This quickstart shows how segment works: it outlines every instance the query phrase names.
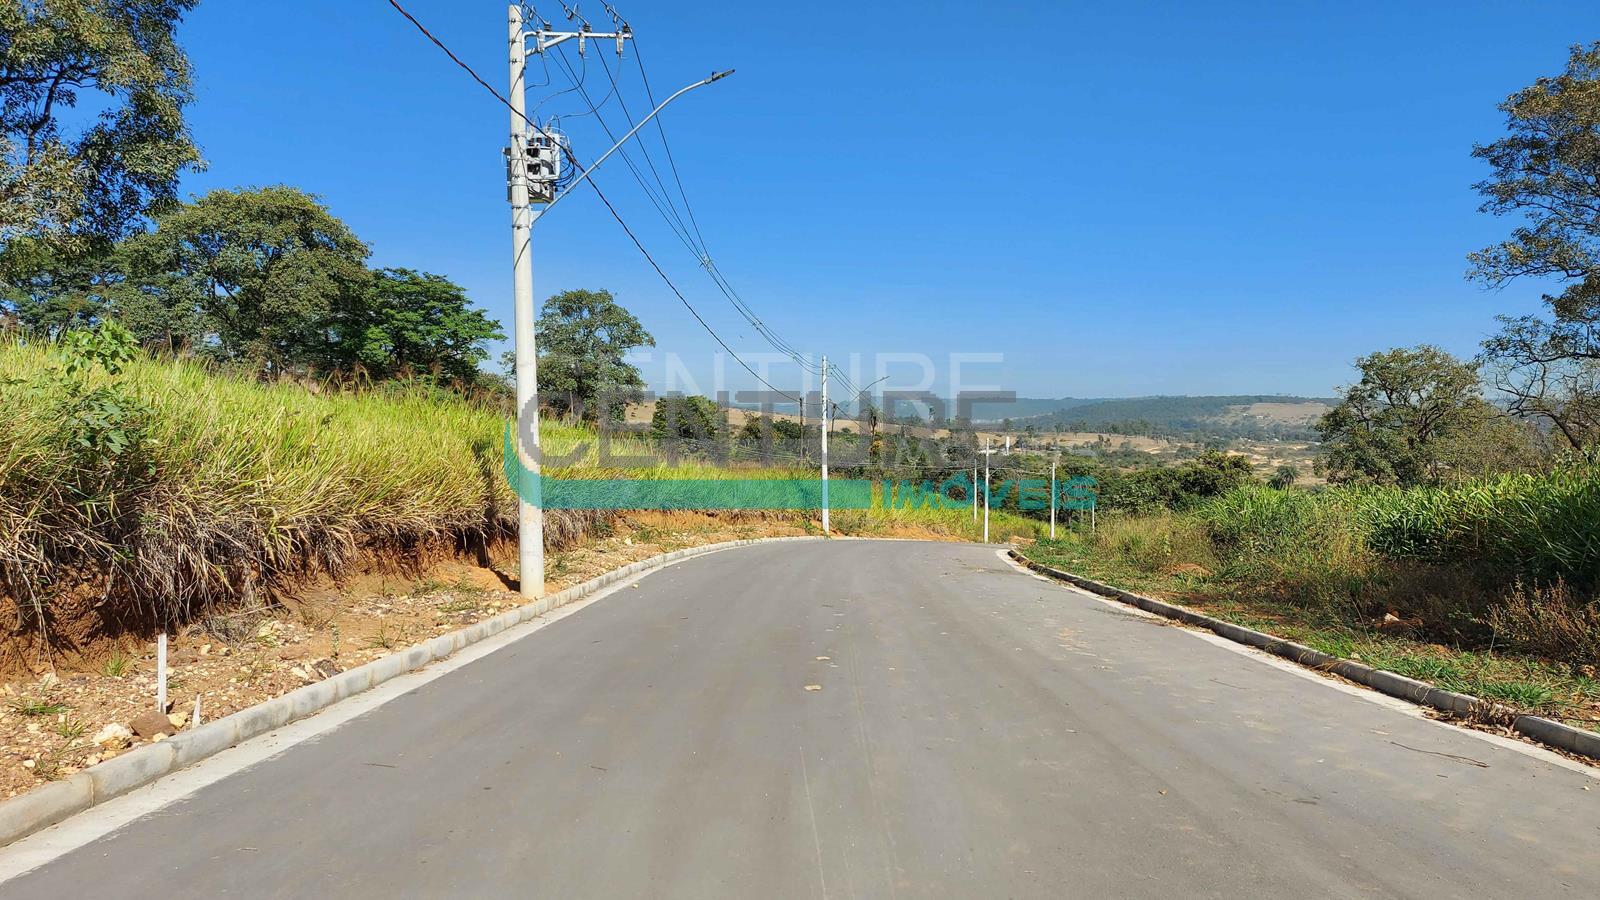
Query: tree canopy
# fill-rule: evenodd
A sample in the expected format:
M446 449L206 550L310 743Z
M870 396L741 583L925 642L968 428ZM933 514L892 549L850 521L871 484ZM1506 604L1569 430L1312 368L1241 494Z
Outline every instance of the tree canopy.
M654 438L675 442L683 441L716 442L725 434L727 427L725 412L712 400L698 395L671 395L658 398L652 416L651 433Z
M484 342L505 339L497 323L471 305L462 287L441 276L407 269L381 269L373 274L365 301L355 313L356 325L348 330L353 341L349 353L374 375L386 376L410 373L435 375L455 382L470 383L477 377L479 363L487 358Z
M191 99L189 60L174 38L176 26L196 0L0 0L0 235L6 274L29 271L54 254L105 246L139 228L145 214L174 204L179 174L200 164L200 157L182 113ZM67 114L81 103L100 112L92 117Z
M1317 423L1324 442L1318 466L1331 481L1383 483L1409 485L1439 480L1449 473L1478 470L1486 456L1504 457L1527 443L1527 434L1484 399L1477 368L1435 347L1426 345L1371 354L1355 361L1362 378L1344 391L1344 398Z
M129 267L137 277L175 276L166 286L168 308L197 303L209 330L207 350L223 359L279 370L305 364L334 369L345 355L340 345L352 340L351 330L360 325L358 308L368 284L367 246L312 196L291 187L271 187L254 190L219 190L158 217L155 231L132 238L126 250Z
M367 269L367 246L314 196L286 186L247 190L219 190L156 215L154 230L130 236L106 252L56 259L0 294L26 328L53 336L108 320L121 323L148 349L204 356L268 375L283 373L322 375L363 371L370 377L428 376L453 384L476 383L487 341L502 339L498 324L471 305L463 289L442 276L403 268Z
M641 346L654 346L654 339L634 316L616 302L609 291L569 290L550 297L542 308L538 324L538 387L554 410L593 421L603 405L611 418L621 417L624 405L639 396L644 383L637 369L625 361L626 353Z
M1527 220L1504 241L1470 255L1470 276L1496 288L1521 277L1554 279L1562 289L1543 298L1551 316L1502 317L1502 331L1484 343L1484 358L1491 368L1495 385L1512 397L1512 412L1548 421L1567 443L1593 455L1600 447L1600 289L1600 43L1572 47L1564 73L1542 78L1507 98L1499 107L1507 116L1508 136L1487 145L1476 146L1473 155L1491 165L1492 176L1475 186L1487 198L1481 210L1498 215L1519 214Z

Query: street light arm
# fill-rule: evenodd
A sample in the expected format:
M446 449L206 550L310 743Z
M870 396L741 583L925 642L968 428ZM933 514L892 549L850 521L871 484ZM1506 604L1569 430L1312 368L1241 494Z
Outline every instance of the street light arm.
M605 153L582 171L581 175L538 214L538 219L549 213L560 201L573 192L576 187L583 182L603 163L632 139L634 135L667 106L679 97L692 90L712 83L732 74L732 69L716 73L700 81L687 85L665 99L644 117Z

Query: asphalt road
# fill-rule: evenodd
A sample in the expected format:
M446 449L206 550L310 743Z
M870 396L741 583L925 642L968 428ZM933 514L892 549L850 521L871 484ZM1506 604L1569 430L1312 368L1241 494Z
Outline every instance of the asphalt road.
M1600 785L1579 772L1395 710L1013 570L988 547L887 542L773 544L720 552L672 566L547 628L2 885L1 897L783 897L1600 896Z

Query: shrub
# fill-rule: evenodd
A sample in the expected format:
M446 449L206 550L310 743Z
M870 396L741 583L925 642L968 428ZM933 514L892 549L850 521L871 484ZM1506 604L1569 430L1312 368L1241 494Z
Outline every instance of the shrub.
M1215 555L1205 529L1192 518L1167 514L1151 516L1109 515L1101 518L1094 539L1096 550L1110 554L1136 568L1151 573L1165 572L1184 564L1210 569L1216 565Z
M1520 584L1491 611L1489 619L1498 640L1513 648L1533 652L1552 658L1574 660L1593 666L1600 662L1600 601L1584 602L1570 591L1565 584L1559 582L1546 588L1532 588Z

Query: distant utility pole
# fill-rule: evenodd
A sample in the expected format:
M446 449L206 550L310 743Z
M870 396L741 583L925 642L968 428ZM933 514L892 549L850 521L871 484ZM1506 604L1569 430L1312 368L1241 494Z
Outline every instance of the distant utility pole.
M831 420L828 398L828 365L827 358L824 354L821 361L821 499L821 509L822 529L825 535L830 533L828 441Z
M1050 490L1050 540L1056 540L1056 501L1057 467L1059 451L1052 454Z
M983 543L989 543L990 507L990 456L1000 450L990 447L991 437L985 435L985 449L981 452L985 455L983 491L984 496L983 537Z
M978 479L978 468L975 460L973 468L972 483L973 520L975 524L978 520L978 493L977 489Z

